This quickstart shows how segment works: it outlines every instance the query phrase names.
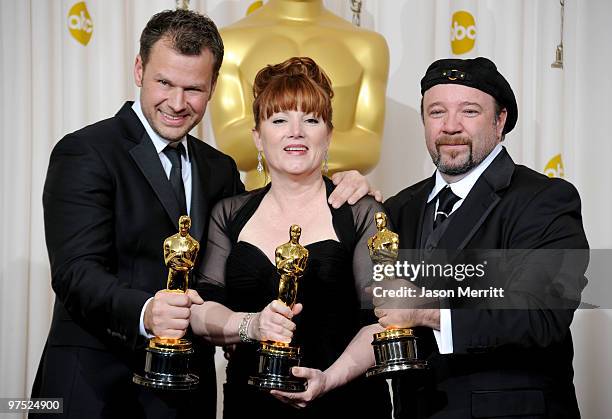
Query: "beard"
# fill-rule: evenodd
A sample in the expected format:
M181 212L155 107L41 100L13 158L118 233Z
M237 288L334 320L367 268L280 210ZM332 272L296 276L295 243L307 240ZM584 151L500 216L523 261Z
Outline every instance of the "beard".
M435 152L431 152L431 157L434 164L441 173L452 176L461 175L467 173L479 164L484 158L476 159L474 157L471 138L464 136L441 136L435 140ZM469 148L466 156L457 161L454 160L459 157L459 153L451 153L449 161L443 161L440 149L442 145L465 145Z

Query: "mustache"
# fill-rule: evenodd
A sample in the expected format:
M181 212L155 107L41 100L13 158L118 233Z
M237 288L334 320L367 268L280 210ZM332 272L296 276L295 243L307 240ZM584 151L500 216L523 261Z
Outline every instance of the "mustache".
M448 136L444 135L446 136L441 136L436 139L435 143L436 147L444 145L471 145L471 138L464 136Z

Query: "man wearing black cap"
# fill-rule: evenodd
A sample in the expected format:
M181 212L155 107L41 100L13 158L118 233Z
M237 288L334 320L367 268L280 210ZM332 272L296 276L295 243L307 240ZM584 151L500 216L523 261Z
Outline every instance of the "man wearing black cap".
M524 166L515 164L501 143L517 122L518 114L516 99L509 84L487 58L438 60L430 66L422 80L422 117L427 148L437 169L433 176L405 189L385 203L395 230L400 236L400 258L417 265L441 260L452 267L459 267L458 261L480 263L485 275L477 280L459 282L458 274L445 279L455 286L445 289L458 292L458 285L501 289L501 299L449 295L445 298L406 299L400 308L388 308L389 300L375 299L375 312L382 327L415 327L419 357L427 360L428 370L408 373L394 380L395 418L575 418L580 416L573 384L573 347L569 327L586 281L584 277L587 242L582 225L579 196L575 188L565 180L548 178ZM312 399L361 375L374 361L370 345L371 335L360 332L338 360L325 372L301 367L293 369L294 374L308 379L308 390L302 394L273 393L282 400L302 408ZM422 289L436 283L436 279L422 278L416 282ZM486 262L484 254L505 257Z
M427 255L445 249L458 257L476 249L569 249L587 249L588 245L582 226L579 195L572 185L562 179L550 179L524 166L515 164L501 143L517 123L518 111L515 96L509 84L490 60L480 57L473 59L442 59L431 64L421 82L423 123L427 148L437 169L433 176L405 189L384 204L400 237L401 249L423 249L420 254L427 260ZM549 261L532 252L528 256L537 262L523 270L524 263L502 277L486 279L488 285L495 281L506 293L502 309L490 308L492 299L448 298L427 309L375 309L381 326L418 327L420 348L428 351L428 340L433 342L430 353L424 353L430 367L423 377L407 376L394 382L396 417L468 418L473 417L521 417L574 418L579 416L573 381L573 347L569 328L580 293L585 284L583 259L577 259L576 271L565 280L543 272ZM544 301L557 281L562 281L563 295L572 297L563 307L547 305Z

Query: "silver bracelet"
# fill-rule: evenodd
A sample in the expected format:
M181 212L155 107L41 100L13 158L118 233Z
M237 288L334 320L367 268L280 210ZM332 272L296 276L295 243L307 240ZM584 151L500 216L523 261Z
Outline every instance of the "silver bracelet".
M253 318L257 313L247 313L242 319L240 323L238 331L239 335L240 341L244 343L250 343L257 341L248 337L248 330L250 323Z

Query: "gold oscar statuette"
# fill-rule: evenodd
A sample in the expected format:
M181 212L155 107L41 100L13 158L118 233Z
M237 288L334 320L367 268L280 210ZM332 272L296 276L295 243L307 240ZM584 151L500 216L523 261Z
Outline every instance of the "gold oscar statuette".
M258 369L257 375L249 377L249 383L261 389L275 389L290 392L300 392L306 389L306 383L304 379L293 376L291 372L292 367L300 365L300 348L283 342L266 341L260 343ZM298 243L301 235L301 228L295 224L290 227L290 241L277 247L275 253L275 263L280 276L278 300L292 309L296 301L299 280L303 274L308 260L308 250Z
M189 372L189 361L194 352L191 341L185 338L170 338L155 336L149 342L146 352L144 375L134 374L132 381L146 387L167 390L191 390L197 387L199 382L198 376ZM197 240L189 235L189 230L191 226L191 219L187 216L181 216L179 220L179 233L169 237L163 242L164 262L168 268L167 287L165 292L184 293L188 290L189 274L194 266L200 246Z
M416 369L424 369L427 365L426 361L418 359L416 339L411 328L389 327L382 332L374 334L372 344L374 351L376 364L366 372L366 377L379 376L388 376L395 372ZM387 228L387 215L382 212L376 212L375 218L377 233L368 239L369 254L374 265L394 265L397 259L399 251L399 236ZM386 277L382 280L394 279Z

